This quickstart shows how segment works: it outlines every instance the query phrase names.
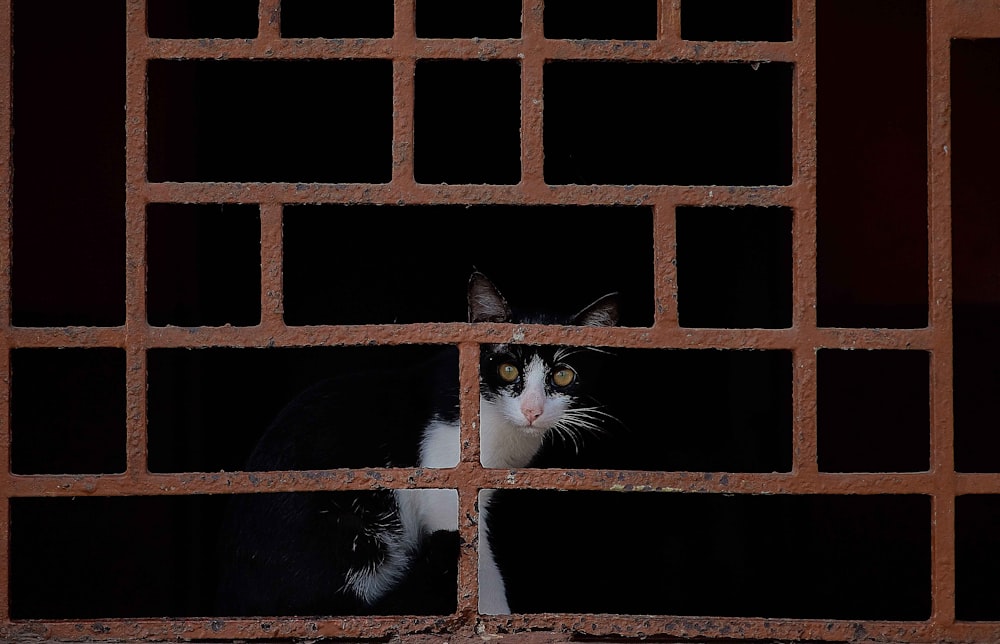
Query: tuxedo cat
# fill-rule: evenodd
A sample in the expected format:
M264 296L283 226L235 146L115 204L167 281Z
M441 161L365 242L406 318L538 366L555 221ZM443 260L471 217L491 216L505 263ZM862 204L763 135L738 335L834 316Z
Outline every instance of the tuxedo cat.
M446 614L455 611L458 546L457 494L454 490L417 489L351 492L270 493L234 496L223 531L218 612L227 615L417 613ZM256 446L246 466L247 471L383 467L455 467L459 461L457 350L449 346L428 362L386 372L363 373L326 380L306 390L282 410ZM599 431L607 416L586 392L594 364L604 353L590 348L499 344L480 347L481 461L486 468L527 467L547 439L558 438L577 449L582 434ZM514 313L492 282L476 271L468 283L469 321L613 326L618 321L616 294L606 295L568 319ZM479 550L480 612L487 614L509 613L502 576L493 559L488 528L489 490L480 494Z

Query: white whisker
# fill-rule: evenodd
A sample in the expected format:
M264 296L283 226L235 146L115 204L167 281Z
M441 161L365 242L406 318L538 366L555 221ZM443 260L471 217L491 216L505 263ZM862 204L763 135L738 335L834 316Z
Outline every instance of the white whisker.
M579 454L584 433L590 433L594 435L600 435L609 433L604 423L608 421L619 423L617 418L598 407L566 408L561 417L551 428L554 435L559 437L566 445L572 443L575 453Z
M553 356L555 362L562 362L570 357L584 352L591 351L606 355L612 355L612 352L608 350L596 347L586 346L588 347L558 347Z

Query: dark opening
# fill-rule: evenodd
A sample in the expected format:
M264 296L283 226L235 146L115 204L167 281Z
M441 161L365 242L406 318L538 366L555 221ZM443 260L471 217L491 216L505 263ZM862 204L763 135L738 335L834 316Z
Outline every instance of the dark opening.
M1000 147L1000 125L996 116L1000 111L1000 40L952 40L951 90L952 94L952 197L954 316L955 465L958 470L969 472L1000 472L1000 440L996 420L1000 414L997 393L1000 387L1000 263L996 250L1000 247L1000 196L997 191L996 152Z
M227 497L195 496L151 497L11 499L10 613L13 619L131 617L172 615L176 616L209 614L215 584L214 541Z
M574 612L802 618L924 620L931 616L930 498L918 496L778 496L601 492L497 491L491 506L490 523L496 558L503 571L512 612Z
M201 0L147 0L147 31L150 37L158 38L255 38L258 34L258 0L215 0L208 2ZM289 4L286 0L282 4Z
M871 472L926 471L929 467L930 433L929 372L929 354L921 351L863 351L823 350L818 352L818 454L820 471L837 472Z
M657 36L657 0L631 0L627 2L610 3L597 0L546 0L544 7L544 34L547 39L607 39L630 40L655 40Z
M15 349L11 352L11 471L16 474L91 474L124 472L126 468L126 430L125 351L118 349L95 348L91 349Z
M520 64L514 61L418 61L415 74L414 143L414 178L421 183L517 184L520 180Z
M995 582L1000 576L1000 495L969 495L956 497L956 617L961 620L1000 620L1000 586Z
M411 207L326 205L286 207L284 221L284 294L285 322L294 325L465 321L467 317L466 289L473 267L487 274L514 307L573 314L606 293L619 291L623 326L650 326L652 322L652 217L649 208L600 207L430 206Z
M394 30L394 8L392 0L367 0L363 2L345 2L339 1L317 2L313 0L281 0L281 36L287 38L392 38Z
M926 26L925 3L913 0L889 0L873 3L862 0L820 0L817 5L817 34L818 274L818 322L821 326L918 328L927 325L927 153Z
M678 314L681 327L750 328L783 328L791 326L792 276L791 242L792 214L790 209L748 207L732 208L704 208L682 207L677 209Z
M604 420L602 433L583 432L576 442L553 436L533 462L535 467L615 469L660 471L753 472L791 471L792 452L791 391L791 352L782 351L639 350L612 349L596 373L580 374L598 382L590 384L594 397L616 421Z
M149 64L149 93L148 170L150 181L385 182L391 178L392 98L391 61L382 60L278 61L152 60Z
M246 509L239 504L271 501L323 517L355 494L343 492L319 492L315 493L202 496L118 497L18 499L11 500L11 616L15 619L76 619L232 615L294 615L353 614L335 594L339 581L316 574L330 569L324 557L335 556L322 524L312 524L313 531L282 531L283 525L265 521L254 524L250 542L231 534L230 514ZM457 535L442 532L431 537L423 556L413 564L413 576L389 598L379 612L390 614L446 614L454 611L456 600ZM231 578L229 564L238 547L255 549L262 557L280 551L283 560L254 570L246 579ZM303 588L320 589L330 598L322 610L304 608L296 594L300 580ZM268 544L268 538L283 538L282 544ZM233 580L246 582L242 587L232 588ZM238 607L262 608L256 611L238 611ZM267 597L255 597L254 592L264 589Z
M368 347L248 350L244 349L155 349L148 351L148 465L152 472L199 472L244 470L257 442L282 409L311 386L332 377L353 377L354 401L331 404L330 409L339 411L338 416L315 416L304 422L319 434L303 438L303 448L311 447L308 461L277 469L317 469L343 467L381 467L386 465L382 457L351 459L326 441L344 440L346 433L333 431L335 427L384 426L401 422L391 414L419 416L422 411L419 395L448 394L448 389L457 386L457 353L441 359L454 361L451 380L445 376L440 392L428 391L435 383L421 381L416 369L443 351L440 347ZM401 464L416 465L415 445ZM416 433L422 428L410 419L407 429ZM377 381L371 374L382 371L386 381ZM415 376L409 381L400 382L401 374ZM325 444L333 451L322 451Z
M79 2L42 3L31 0L18 0L13 3L13 110L12 163L13 167L12 319L17 326L123 325L125 313L125 130L123 126L125 97L125 40L122 30L125 20L124 2L83 3Z
M149 323L153 325L200 326L248 326L260 323L260 222L258 206L226 205L150 204L147 209L147 307Z
M752 185L789 184L791 180L791 65L778 63L731 63L669 64L601 62L549 62L544 69L545 96L544 135L546 183L553 184L693 184ZM663 88L669 88L674 100L659 100Z
M681 37L686 40L717 41L792 41L792 0L685 0L681 5Z
M417 0L415 4L416 35L420 38L520 38L522 0L492 0L488 2L468 2L464 0Z

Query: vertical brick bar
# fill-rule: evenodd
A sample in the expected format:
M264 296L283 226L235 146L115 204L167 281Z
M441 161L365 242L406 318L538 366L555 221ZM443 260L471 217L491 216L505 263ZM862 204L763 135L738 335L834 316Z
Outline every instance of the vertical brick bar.
M670 45L676 45L680 39L681 31L681 0L659 0L658 5L658 16L659 20L658 29L658 40Z
M927 3L928 25L928 108L928 172L929 326L932 332L933 347L930 366L931 444L930 468L936 482L932 505L932 619L939 627L948 628L955 622L955 492L953 420L952 361L951 197L950 129L951 109L951 66L950 47L952 34L944 17L948 2L931 0Z
M0 190L3 194L0 198L0 479L7 480L11 469L11 444L12 436L10 408L11 377L10 370L11 288L12 168L12 0L0 0ZM0 623L9 621L9 600L10 530L8 485L0 485Z
M543 117L543 71L545 60L543 53L544 38L543 23L543 5L537 0L523 0L522 9L522 20L521 49L523 56L520 61L521 75L521 185L528 192L539 192L544 188Z
M653 255L654 285L654 328L668 328L675 329L679 326L678 307L678 287L676 254L677 248L676 225L676 204L672 200L662 199L655 204L653 212L653 237L654 251Z
M283 323L283 288L282 284L283 262L282 221L283 212L281 203L261 203L260 208L261 289L261 316L260 323L262 331L273 336L280 333Z
M146 432L146 350L149 329L146 319L146 197L143 189L146 183L147 80L146 75L146 2L142 0L129 0L126 17L127 58L125 62L126 90L126 302L125 343L127 368L126 383L127 472L133 477L140 476L147 471Z
M415 0L397 0L394 4L394 33L393 44L397 54L393 60L393 126L392 159L392 181L393 191L398 194L410 192L415 189L414 169L414 118L415 88L414 84L415 60L412 56L398 55L400 51L412 51L417 45L415 26Z
M466 484L458 490L459 533L461 546L458 573L458 614L470 617L476 614L478 607L478 525L481 518L478 511L479 486L469 483L465 477ZM461 343L459 348L460 434L460 467L463 472L481 472L479 426L479 345L474 343Z
M261 0L258 12L258 40L263 41L268 44L276 42L280 37L280 9L281 5L280 0Z
M816 368L817 364L815 334L817 321L816 312L816 88L817 81L815 37L816 33L816 4L808 0L797 0L793 6L793 41L796 53L793 89L792 181L795 199L792 226L792 326L798 330L796 347L793 352L793 472L812 474L818 471L816 406L817 392Z

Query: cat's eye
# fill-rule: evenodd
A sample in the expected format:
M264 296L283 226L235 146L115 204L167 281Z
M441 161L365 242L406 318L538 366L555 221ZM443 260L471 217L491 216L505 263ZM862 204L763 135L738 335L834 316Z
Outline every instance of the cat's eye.
M504 382L511 383L517 380L519 376L519 369L514 365L510 363L502 363L498 368L498 375Z
M573 383L576 378L576 372L572 369L568 367L563 367L552 373L552 381L555 386L560 387L565 387Z

